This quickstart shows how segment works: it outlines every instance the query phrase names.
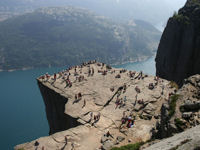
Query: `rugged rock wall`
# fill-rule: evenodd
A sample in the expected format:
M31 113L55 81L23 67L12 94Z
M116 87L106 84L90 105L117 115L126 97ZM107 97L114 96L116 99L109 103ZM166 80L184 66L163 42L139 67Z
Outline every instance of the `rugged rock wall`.
M156 59L156 75L168 80L172 80L176 82L180 85L182 85L184 79L192 75L200 73L200 30L200 0L188 0L186 4L183 8L179 10L178 14L174 14L174 16L169 19L166 27L163 34L159 45L157 54Z
M200 126L196 126L196 127L189 129L186 131L173 136L173 137L168 138L161 141L157 143L152 145L144 150L199 150L200 148Z
M67 102L69 100L58 93L57 93L51 89L46 86L45 86L39 81L38 80L38 85L40 89L45 105L46 114L49 126L50 129L49 134L53 134L53 133L69 129L70 128L80 125L80 123L76 121L78 120L64 113L65 109L65 105Z
M194 75L185 80L184 84L181 89L180 89L173 95L169 97L167 103L163 103L161 108L160 115L160 120L157 121L157 124L156 129L153 135L154 138L158 138L160 139L172 136L176 133L184 131L184 130L195 126L200 125L200 76L198 75Z

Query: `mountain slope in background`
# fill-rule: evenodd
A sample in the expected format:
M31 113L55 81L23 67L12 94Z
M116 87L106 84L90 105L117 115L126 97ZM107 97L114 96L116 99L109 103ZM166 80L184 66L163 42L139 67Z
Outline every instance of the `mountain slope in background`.
M4 70L34 67L59 66L76 64L93 59L96 59L108 63L119 63L129 61L137 61L154 55L160 38L161 33L149 24L143 21L131 21L126 24L120 24L112 22L104 17L95 15L95 14L85 9L70 7L52 7L50 8L45 8L39 9L33 13L29 13L24 15L12 18L0 23L0 69Z
M162 0L162 2L159 0L105 0L54 0L1 0L0 3L0 12L6 12L4 11L15 12L26 12L40 7L59 6L66 6L70 5L78 7L83 7L91 10L99 14L99 15L103 15L111 18L118 21L122 21L132 19L141 19L146 21L149 22L155 26L156 26L160 24L162 25L166 23L167 19L172 15L174 11L183 6L186 0L177 0L173 2L170 1L172 0Z

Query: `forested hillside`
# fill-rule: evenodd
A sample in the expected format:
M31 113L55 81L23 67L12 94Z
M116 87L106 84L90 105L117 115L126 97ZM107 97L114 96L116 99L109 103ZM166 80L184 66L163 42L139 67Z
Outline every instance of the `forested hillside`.
M108 63L119 63L127 61L134 61L151 56L155 53L160 37L160 32L156 30L153 26L143 21L132 21L122 24L115 23L104 17L96 15L93 13L85 9L70 7L60 8L62 7L52 7L50 8L42 8L35 11L35 12L26 14L12 18L0 23L0 69L4 70L34 67L59 66L75 64L92 59L96 59Z

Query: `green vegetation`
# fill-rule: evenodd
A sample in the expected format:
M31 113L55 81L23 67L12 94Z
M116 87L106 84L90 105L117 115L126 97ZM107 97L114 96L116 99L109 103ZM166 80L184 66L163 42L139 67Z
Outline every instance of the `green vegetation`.
M185 110L184 106L180 106L179 108L180 112L184 112Z
M180 95L176 94L174 96L173 94L170 98L169 107L169 116L170 118L174 115L176 107L176 103Z
M132 26L115 23L103 17L98 16L84 9L79 9L71 7L62 8L58 8L50 8L40 9L34 12L12 18L0 23L0 69L6 70L13 69L20 69L28 67L36 67L59 66L72 65L79 64L85 61L96 59L106 63L118 63L131 60L134 60L144 56L148 57L153 55L159 41L160 36L160 32L156 30L151 30L143 25Z
M176 12L174 12L173 17L173 19L177 20L177 21L186 25L189 25L190 23L190 19L188 17L181 14L179 14Z
M191 3L200 4L200 1L198 0L192 0L190 1Z
M183 131L182 127L185 125L183 121L182 122L179 118L175 118L174 122L175 122L176 127L181 131Z
M118 148L116 147L115 147L110 150L139 150L139 148L145 143L141 142L140 142L133 144L129 144L125 146L122 146Z

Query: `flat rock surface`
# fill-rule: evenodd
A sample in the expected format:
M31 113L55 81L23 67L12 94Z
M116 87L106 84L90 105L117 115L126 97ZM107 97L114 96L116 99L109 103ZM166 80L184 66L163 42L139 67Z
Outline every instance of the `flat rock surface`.
M116 144L113 146L121 146L129 143L128 141L134 142L150 140L151 134L151 129L155 126L156 120L153 116L159 114L162 103L168 100L165 98L168 97L169 93L175 90L169 86L169 81L161 79L155 80L155 76L149 76L136 72L134 76L130 78L130 72L123 69L115 69L117 68L108 69L101 63L91 63L93 64L88 64L81 67L72 68L68 71L64 71L61 73L56 74L56 81L53 75L47 80L47 79L38 78L39 82L68 99L67 103L65 105L65 113L70 116L77 119L82 125L65 131L54 134L50 136L37 139L40 147L44 146L44 149L61 149L62 147L67 150L72 148L74 146L76 150L93 150L105 145L100 141L101 137L109 131L113 137L111 141ZM24 149L35 149L34 141L16 146L15 149L23 148ZM122 125L122 117L127 118L129 117L134 123L132 127L128 127L128 122ZM66 79L70 72L69 80L73 83L71 87L66 86ZM116 139L118 136L125 137L123 141L116 143ZM75 94L81 93L82 97L78 100L75 99ZM150 115L150 119L142 119L145 117L140 117L148 113ZM65 142L65 136L69 137L69 142L64 148ZM88 70L94 68L94 75L89 75ZM85 76L83 80L79 82L76 78L81 76ZM96 115L100 115L100 119L97 121L93 120ZM153 83L154 87L152 90L148 88L150 83ZM121 104L117 105L116 102L120 100ZM120 74L120 79L115 77ZM101 72L106 72L106 75L105 75ZM135 89L139 88L140 92Z

